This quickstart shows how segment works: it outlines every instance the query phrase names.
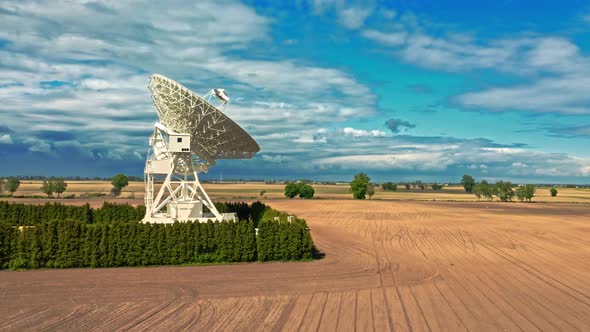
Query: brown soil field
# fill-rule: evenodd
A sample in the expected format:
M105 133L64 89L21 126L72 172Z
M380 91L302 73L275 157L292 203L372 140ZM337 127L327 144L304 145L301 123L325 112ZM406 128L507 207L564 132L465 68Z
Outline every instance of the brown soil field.
M316 245L326 257L310 262L170 267L52 270L16 272L0 271L0 330L171 330L186 329L202 331L264 330L309 331L518 331L590 331L590 206L583 204L526 204L487 202L425 202L327 200L272 200L271 206L307 219Z
M284 184L268 184L257 182L247 182L245 183L203 183L204 187L212 198L223 200L284 199ZM376 189L376 193L372 198L376 200L401 200L424 201L478 201L477 197L471 194L466 194L461 186L448 186L439 191L414 189L408 191L400 187L397 192L383 191L380 187ZM551 203L560 202L590 203L590 189L580 188L558 188L558 197L550 197L550 188L537 188L533 202L547 202ZM110 193L111 185L109 181L66 181L68 184L67 191L62 195L69 196L73 195L77 198L86 195ZM324 185L314 184L315 196L320 199L353 199L349 191L349 186L345 184L333 185ZM24 180L15 195L20 196L45 196L40 189L42 182ZM127 198L136 198L143 199L145 187L143 182L130 182L123 192L120 199ZM260 196L260 191L265 191L264 195Z

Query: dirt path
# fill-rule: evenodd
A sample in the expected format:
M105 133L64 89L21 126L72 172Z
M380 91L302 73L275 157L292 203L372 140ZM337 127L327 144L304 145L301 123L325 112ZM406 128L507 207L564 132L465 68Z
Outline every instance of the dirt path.
M316 200L312 201L277 200L270 203L277 209L291 212L308 220L316 245L326 255L324 259L308 263L244 264L221 266L54 270L18 272L0 272L0 330L78 330L151 329L235 330L340 331L422 331L543 330L590 331L590 207L582 205L353 201Z

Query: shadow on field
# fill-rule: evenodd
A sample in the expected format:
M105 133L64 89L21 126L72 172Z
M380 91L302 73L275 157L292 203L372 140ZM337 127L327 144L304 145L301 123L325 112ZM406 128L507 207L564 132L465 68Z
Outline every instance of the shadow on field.
M324 258L325 258L326 254L318 250L314 245L312 255L313 260L320 260Z

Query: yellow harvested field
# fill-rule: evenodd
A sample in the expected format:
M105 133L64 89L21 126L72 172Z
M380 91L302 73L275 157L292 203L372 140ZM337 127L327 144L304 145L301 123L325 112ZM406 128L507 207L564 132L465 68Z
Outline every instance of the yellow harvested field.
M590 327L590 204L529 204L486 202L355 201L347 199L299 200L274 199L267 202L275 208L295 214L307 220L317 247L326 257L312 262L282 263L262 263L210 266L52 270L0 273L0 308L3 317L0 330L181 330L218 331L249 330L319 331L588 331Z
M205 183L204 187L212 198L222 200L232 200L271 199L284 198L284 184L268 184L257 182L247 182L245 183ZM396 192L384 191L378 187L372 200L405 200L428 201L478 201L477 197L472 194L466 194L462 187L450 186L438 191L414 189L408 190L400 188ZM590 188L558 188L558 197L550 197L549 188L537 188L533 201L540 202L555 202L590 203ZM77 197L90 194L110 194L111 184L107 181L67 181L68 185L67 191L63 195L73 195ZM344 184L332 185L317 185L313 185L315 192L315 196L320 199L352 199L348 185ZM40 190L42 181L23 181L15 195L32 196L45 196ZM123 191L121 198L144 198L144 182L131 182ZM264 196L260 195L261 191L265 191Z

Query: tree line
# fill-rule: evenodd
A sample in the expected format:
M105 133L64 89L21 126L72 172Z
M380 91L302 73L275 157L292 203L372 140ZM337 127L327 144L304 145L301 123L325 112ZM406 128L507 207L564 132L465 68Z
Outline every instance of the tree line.
M478 199L482 197L491 201L496 196L498 200L505 202L512 201L515 197L522 202L531 202L535 195L536 191L536 187L531 184L517 186L509 181L498 181L492 185L485 180L478 182L471 176L466 174L461 178L461 183L467 193L472 193L479 198ZM557 196L558 192L556 188L551 188L550 193L552 197Z
M52 197L54 193L58 196L66 191L68 185L63 178L58 178L53 177L49 178L43 178L40 190L48 196L46 197ZM11 197L18 189L21 183L19 178L15 177L11 177L7 178L0 178L0 196L4 195L7 191ZM123 188L127 186L129 182L129 177L123 174L118 174L111 178L112 189L111 190L111 194L115 197L119 196Z
M277 260L292 260L311 259L314 248L310 233L304 220L292 218L259 202L249 205L245 203L216 203L227 212L236 209L241 209L238 213L245 218L238 221L209 222L205 223L192 222L168 224L145 224L138 222L146 208L106 203L102 208L94 209L87 206L76 207L53 204L37 206L0 202L0 231L0 267L15 269L130 266L228 262L241 262ZM14 211L23 212L22 217L30 217L28 225L14 221ZM257 217L258 221L253 221L252 216Z

